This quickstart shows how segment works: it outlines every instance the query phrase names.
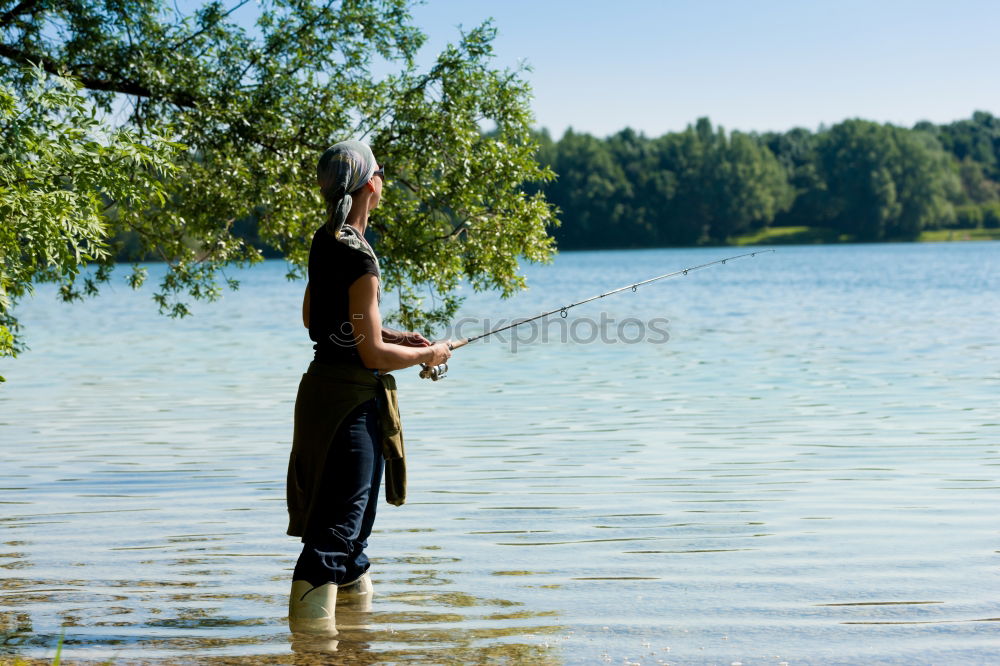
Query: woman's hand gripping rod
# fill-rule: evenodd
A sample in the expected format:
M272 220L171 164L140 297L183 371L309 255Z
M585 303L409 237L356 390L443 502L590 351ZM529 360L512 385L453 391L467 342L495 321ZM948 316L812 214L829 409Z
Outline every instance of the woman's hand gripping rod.
M441 379L447 374L448 366L446 362L436 366L431 366L427 364L421 364L421 370L419 376L422 378L428 378L434 381ZM448 348L452 351L465 345L470 342L469 337L455 342L448 341Z
M775 252L774 248L738 255L683 269L624 286L559 308L554 309L526 319L518 320L511 324L471 337L448 343L449 349L454 350L477 340L514 327L523 324L558 313L563 318L567 317L567 311L571 308L630 289L634 292L641 286L660 280L678 276L685 276L691 272L745 257L754 257L759 254ZM448 369L447 362L436 366L421 364L420 377L437 381L446 375Z

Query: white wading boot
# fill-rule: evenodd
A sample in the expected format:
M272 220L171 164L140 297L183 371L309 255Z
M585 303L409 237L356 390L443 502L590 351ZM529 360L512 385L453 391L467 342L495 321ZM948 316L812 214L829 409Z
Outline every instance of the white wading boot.
M372 611L374 588L368 571L353 581L339 585L338 591L342 603L350 604L352 610L363 611Z
M301 633L320 634L328 637L337 635L335 616L338 588L337 584L329 583L316 587L304 580L294 580L292 584L290 595L288 617L290 630L294 633Z

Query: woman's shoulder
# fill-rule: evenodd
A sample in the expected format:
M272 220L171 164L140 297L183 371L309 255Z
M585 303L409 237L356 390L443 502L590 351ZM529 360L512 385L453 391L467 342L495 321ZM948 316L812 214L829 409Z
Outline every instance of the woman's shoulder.
M317 269L321 263L324 269L337 268L346 268L350 267L363 272L373 272L378 275L377 262L370 254L337 239L324 228L323 226L314 233L310 253L310 264Z
M336 238L323 225L314 233L311 244L311 253L335 254L348 256L355 251Z
M312 238L311 245L312 249L327 248L332 248L337 242L333 235L329 233L325 224L324 224L315 231Z

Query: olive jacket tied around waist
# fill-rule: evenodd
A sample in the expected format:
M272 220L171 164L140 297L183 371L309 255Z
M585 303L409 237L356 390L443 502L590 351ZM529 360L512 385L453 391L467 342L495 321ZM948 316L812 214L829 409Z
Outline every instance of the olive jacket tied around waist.
M288 468L286 493L289 516L288 535L304 537L312 513L325 501L318 495L330 445L343 420L358 406L378 396L382 455L385 461L385 484L386 500L397 507L405 502L406 478L403 440L394 376L387 374L377 374L360 366L347 363L332 365L313 361L300 381L295 406L293 441Z

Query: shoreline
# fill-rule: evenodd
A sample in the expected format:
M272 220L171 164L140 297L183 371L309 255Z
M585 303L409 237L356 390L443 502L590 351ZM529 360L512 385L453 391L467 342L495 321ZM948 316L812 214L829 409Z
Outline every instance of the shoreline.
M956 242L1000 240L1000 229L975 228L923 230L916 239L889 239L878 241L859 241L845 234L838 234L832 230L820 227L773 227L751 234L747 234L730 239L729 245L736 246L782 244L821 244L917 242Z
M774 227L754 233L730 238L726 243L709 243L685 245L614 246L565 248L557 246L557 252L562 252L617 250L689 249L783 245L839 245L858 244L862 245L981 241L1000 241L1000 229L952 229L923 231L916 239L889 239L874 241L864 241L820 227Z
M587 252L598 251L705 248L758 246L771 245L826 245L949 242L1000 241L1000 229L983 229L977 228L928 230L922 231L916 239L890 239L875 241L860 241L845 234L839 234L827 228L797 226L793 227L773 227L753 233L734 237L723 243L708 243L688 245L657 245L639 246L617 245L598 247L578 247L566 248L556 245L556 253L583 251ZM159 258L127 259L116 257L115 264L152 263L165 263ZM266 252L263 259L286 259L283 255L275 255Z

